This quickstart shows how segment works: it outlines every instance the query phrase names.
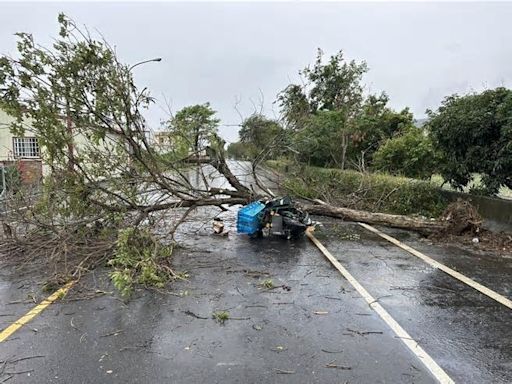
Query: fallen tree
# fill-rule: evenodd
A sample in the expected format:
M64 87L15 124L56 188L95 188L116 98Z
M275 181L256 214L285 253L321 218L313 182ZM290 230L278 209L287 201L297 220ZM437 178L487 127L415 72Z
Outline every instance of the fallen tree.
M129 66L119 61L114 48L102 39L95 39L62 13L59 17L60 36L51 47L41 47L28 32L18 34L18 57L0 56L0 108L13 118L9 128L16 137L36 137L41 153L41 157L49 169L37 191L20 188L10 191L2 219L4 231L3 258L14 260L17 264L37 262L51 263L56 275L74 276L104 260L114 267L112 278L122 292L129 292L132 283L159 284L173 276L166 261L172 251L174 232L197 207L212 206L223 210L226 205L243 204L253 198L254 193L233 175L225 160L224 143L216 133L217 120L208 106L187 109L176 130L167 130L172 145L164 155L151 140L143 113L154 101L146 88L139 90L134 83L132 69L143 62ZM189 127L194 112L202 113L201 125ZM204 153L208 154L207 161L198 161ZM190 158L199 159L191 165Z
M459 235L466 232L475 233L479 231L482 221L480 217L473 206L466 201L460 200L449 205L441 217L437 219L428 219L417 217L363 211L329 205L317 199L316 204L306 204L302 207L311 214L337 218L348 221L361 222L376 225L381 225L398 228L412 230L426 235L439 234L444 234Z
M390 226L398 228L414 230L426 234L430 234L445 231L449 223L438 220L431 220L406 216L362 211L341 207L337 207L326 204L307 204L302 207L311 214L338 218L347 221L361 222L370 224Z

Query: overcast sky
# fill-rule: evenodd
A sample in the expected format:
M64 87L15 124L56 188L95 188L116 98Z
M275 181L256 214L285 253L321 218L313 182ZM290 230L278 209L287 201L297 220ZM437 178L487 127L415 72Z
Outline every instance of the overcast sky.
M160 104L149 112L149 121L154 128L167 116L166 98L174 111L191 104L210 102L226 126L221 127L221 134L229 141L237 140L237 128L229 125L240 124L240 118L234 108L236 99L242 100L239 107L243 115L248 116L264 95L264 113L272 117L279 112L273 102L278 92L291 82L298 81L297 71L313 61L318 46L328 55L342 48L348 58L367 61L370 71L364 80L371 92L387 91L393 108L410 107L417 118L424 117L426 108L436 108L445 95L502 86L512 87L512 3L279 3L60 3L0 3L0 54L15 54L15 31L32 32L38 42L47 44L58 35L57 14L62 11L91 30L98 29L111 44L116 46L122 60L130 64L156 57L162 57L162 62L144 64L134 69L138 86L148 86Z

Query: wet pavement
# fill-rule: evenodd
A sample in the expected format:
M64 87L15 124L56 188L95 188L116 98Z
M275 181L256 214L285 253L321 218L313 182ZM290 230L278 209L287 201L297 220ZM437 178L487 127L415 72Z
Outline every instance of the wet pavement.
M85 277L62 302L54 304L0 346L0 382L19 383L224 383L436 383L430 373L308 240L254 239L234 233L225 238L210 235L210 223L189 222L181 228L181 239L185 247L174 254L174 269L188 273L188 279L172 283L167 293L139 289L128 303L120 299L113 292L106 270L98 270ZM448 374L458 383L512 383L512 314L510 310L354 224L324 220L325 227L317 232L318 238ZM453 247L432 245L407 232L384 228L385 232L506 296L511 297L512 259L472 252ZM14 277L3 269L0 276L0 320L2 328L23 315L48 293L41 292L37 276ZM233 210L222 214L228 227L234 228L234 214ZM211 317L220 311L230 318L222 324Z

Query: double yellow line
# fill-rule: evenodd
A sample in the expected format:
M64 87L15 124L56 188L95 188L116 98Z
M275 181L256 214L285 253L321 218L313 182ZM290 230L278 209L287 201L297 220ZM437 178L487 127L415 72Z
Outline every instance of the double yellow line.
M71 281L55 292L47 298L40 303L26 314L6 328L0 332L0 343L5 341L9 337L20 328L25 325L29 322L35 317L39 314L51 304L57 300L65 296L66 294L75 282Z

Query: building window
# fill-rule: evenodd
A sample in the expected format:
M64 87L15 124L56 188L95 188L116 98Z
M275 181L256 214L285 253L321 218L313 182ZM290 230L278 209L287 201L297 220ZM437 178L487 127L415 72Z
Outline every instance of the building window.
M40 158L40 151L38 141L36 137L13 137L14 157L17 158Z

